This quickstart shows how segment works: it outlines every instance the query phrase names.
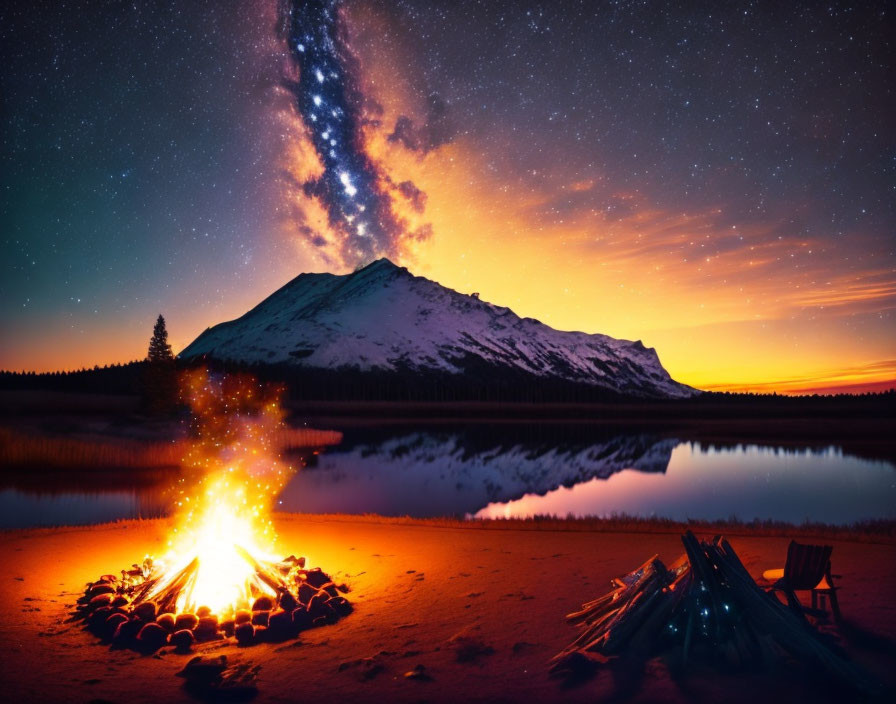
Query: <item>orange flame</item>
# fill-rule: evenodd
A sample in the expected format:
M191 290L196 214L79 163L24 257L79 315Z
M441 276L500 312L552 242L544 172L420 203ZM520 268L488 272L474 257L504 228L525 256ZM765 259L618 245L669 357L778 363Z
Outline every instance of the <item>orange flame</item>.
M282 461L272 442L285 426L280 405L281 389L268 389L250 377L239 375L213 376L204 368L184 373L181 383L182 396L192 409L192 442L183 463L186 475L178 483L174 523L162 569L168 579L162 579L154 592L161 593L180 570L198 558L198 572L178 598L177 612L188 611L205 605L215 613L224 614L248 604L253 590L273 594L270 587L256 578L256 572L247 555L272 562L276 537L270 515L273 502L293 473L293 469Z

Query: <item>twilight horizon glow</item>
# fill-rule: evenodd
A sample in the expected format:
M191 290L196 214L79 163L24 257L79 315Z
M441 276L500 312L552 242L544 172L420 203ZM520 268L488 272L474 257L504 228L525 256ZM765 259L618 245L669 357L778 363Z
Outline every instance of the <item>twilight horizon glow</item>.
M885 4L662 3L511 2L197 2L185 7L87 7L74 18L61 7L12 3L2 12L4 116L3 258L0 368L47 370L108 363L143 357L155 315L164 313L177 351L208 326L237 316L303 270L344 272L376 256L387 255L419 274L561 328L599 332L652 345L674 378L701 388L763 391L866 390L890 388L896 378L896 290L894 81L885 33L892 10Z

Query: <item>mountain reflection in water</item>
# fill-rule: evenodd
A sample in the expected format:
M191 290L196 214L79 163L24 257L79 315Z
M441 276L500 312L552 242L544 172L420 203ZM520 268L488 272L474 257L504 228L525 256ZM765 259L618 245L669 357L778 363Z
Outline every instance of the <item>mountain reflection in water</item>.
M376 440L347 441L319 456L317 466L297 474L281 495L281 510L327 513L376 513L384 515L441 516L463 516L477 511L492 502L510 501L526 494L543 494L561 486L571 486L597 478L604 479L625 469L656 473L664 473L677 440L641 434L614 436L593 441L569 442L559 445L537 437L528 439L503 437L499 434L427 431L406 432Z
M840 449L747 444L709 445L647 430L626 432L594 424L477 422L461 425L418 424L344 428L343 442L314 456L309 449L295 451L291 458L296 466L311 457L312 463L295 475L279 497L279 510L293 512L496 518L541 515L668 517L677 520L752 519L843 524L870 519L896 519L896 468L890 461L865 459L843 453ZM170 499L171 472L7 472L0 486L0 528L89 523L166 514Z

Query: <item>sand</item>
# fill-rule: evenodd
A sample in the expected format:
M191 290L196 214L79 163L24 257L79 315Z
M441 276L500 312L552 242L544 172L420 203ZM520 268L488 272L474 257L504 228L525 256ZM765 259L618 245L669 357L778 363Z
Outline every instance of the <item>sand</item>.
M479 528L437 523L405 523L366 518L277 515L283 553L302 554L351 587L355 612L336 624L303 633L298 641L241 648L234 645L208 644L197 649L260 665L257 702L381 702L721 701L851 701L849 697L791 667L771 674L730 675L697 671L683 680L673 680L660 659L652 660L640 674L612 667L580 686L567 687L547 675L547 661L576 635L563 617L586 600L607 592L610 578L629 571L655 552L669 562L683 552L677 534ZM167 523L161 520L76 528L37 529L0 533L0 672L4 702L133 702L192 701L175 675L189 657L168 653L151 657L108 648L67 618L86 581L137 562L145 553L161 553ZM890 695L896 685L896 545L840 541L834 543L833 572L841 574L842 644L849 656L881 680ZM730 541L754 576L783 564L788 538L736 535ZM403 674L422 664L431 680L407 679ZM461 645L481 654L461 662L457 656Z

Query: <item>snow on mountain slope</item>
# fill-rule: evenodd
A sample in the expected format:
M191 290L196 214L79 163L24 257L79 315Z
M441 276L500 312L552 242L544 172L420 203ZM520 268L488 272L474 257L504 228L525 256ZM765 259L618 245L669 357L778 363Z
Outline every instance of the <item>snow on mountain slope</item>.
M642 396L681 397L693 395L696 391L671 379L653 349L645 348L642 343L619 340L604 335L557 331L531 318L521 318L510 310L454 291L381 259L349 275L302 274L241 317L206 330L180 354L180 358L206 357L245 363L293 364L313 368L463 373L472 363L572 381Z

